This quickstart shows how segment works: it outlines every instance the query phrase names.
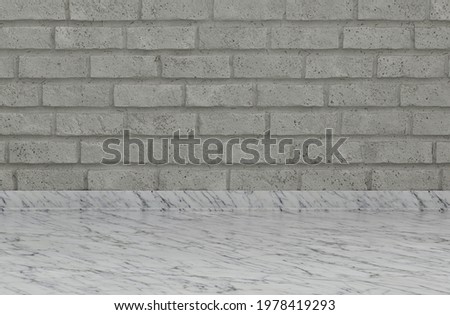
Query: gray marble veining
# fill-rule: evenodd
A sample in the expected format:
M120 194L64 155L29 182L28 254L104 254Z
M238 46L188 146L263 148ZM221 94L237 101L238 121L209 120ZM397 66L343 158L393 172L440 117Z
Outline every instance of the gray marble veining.
M198 211L76 210L66 211L8 210L0 211L0 293L5 294L270 294L450 294L450 214L446 211L405 211L400 208L395 211L222 211Z

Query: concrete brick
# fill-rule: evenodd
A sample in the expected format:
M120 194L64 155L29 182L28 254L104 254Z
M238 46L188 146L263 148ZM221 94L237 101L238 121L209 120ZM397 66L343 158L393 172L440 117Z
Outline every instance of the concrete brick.
M450 83L440 83L438 84L410 84L402 85L401 90L401 106L425 106L446 107L450 107Z
M142 15L142 19L155 20L205 20L209 18L212 7L212 1L208 0L179 0L175 1L171 0L143 0Z
M334 49L339 48L339 35L340 31L338 28L324 27L317 28L307 27L274 27L272 30L272 42L271 47L277 49Z
M307 112L303 113L271 113L271 133L274 135L316 135L325 133L325 129L331 128L337 130L339 122L339 114L335 112Z
M449 125L450 117L450 112L444 111L435 110L433 111L429 111L417 112L413 114L412 131L413 135L439 135L446 136L450 134L450 123Z
M71 20L99 21L104 20L104 21L111 20L136 20L139 16L139 0L70 0L70 16Z
M372 190L399 190L401 191L406 190L434 190L439 188L439 173L437 169L430 169L430 170L414 168L401 168L403 169L383 170L374 170L372 176Z
M210 55L206 56L162 56L162 76L169 78L229 78L231 73L229 63L229 57L220 55L217 56Z
M7 159L6 160L7 152L7 143L5 142L0 142L0 164L5 163L6 163Z
M265 129L265 114L229 113L217 113L214 112L210 113L200 114L200 134L205 135L260 135L264 133Z
M450 172L448 170L444 170L443 173L443 178L442 189L445 190L445 191L450 190Z
M15 83L0 84L0 106L15 107L22 107L39 106L39 85L35 84L23 83L13 82Z
M3 191L10 190L14 190L13 173L12 171L2 170L0 170L0 190L5 190Z
M52 131L53 114L23 113L0 113L0 135L50 135Z
M234 71L235 77L242 78L301 78L303 69L303 57L296 55L275 55L257 54L255 55L236 55L234 58Z
M58 0L0 0L0 20L65 20L65 12L64 1Z
M261 49L266 48L267 38L267 29L262 27L224 27L202 26L199 29L199 43L200 49Z
M42 164L59 164L76 163L78 162L77 141L58 141L52 140L50 141L11 141L9 147L9 151L10 163Z
M56 49L102 49L123 48L123 42L122 29L118 27L56 27L55 34Z
M222 84L218 85L187 85L187 99L186 106L201 107L246 107L253 105L254 93L252 84Z
M348 20L353 19L354 4L352 0L287 0L287 9L286 11L288 20Z
M56 134L59 135L69 136L70 135L74 136L87 135L117 135L122 134L124 128L123 121L123 114L113 113L105 113L101 114L97 113L60 113L56 115Z
M183 90L181 85L168 85L128 84L115 85L114 92L114 104L118 107L164 107L183 106Z
M70 84L48 83L43 86L43 106L60 107L105 107L111 104L110 96L112 88L109 84L99 83L78 83Z
M403 27L346 27L344 30L344 36L343 47L353 49L409 49L413 47L413 42L410 29Z
M343 118L342 133L350 135L352 134L371 135L406 135L408 131L409 121L409 114L406 112L393 110L391 111L378 111L356 110L343 113Z
M367 78L372 77L373 69L373 57L361 55L319 55L317 54L308 56L306 60L306 78Z
M156 77L158 74L157 58L153 56L140 56L110 55L104 56L91 56L91 76L97 78L137 78Z
M94 190L98 191L105 190L130 190L134 191L141 190L156 190L158 182L157 172L155 170L141 167L137 169L119 170L92 170L88 172L88 184L89 190Z
M12 57L0 57L0 78L13 78L14 76L14 58Z
M323 86L319 85L309 85L287 84L258 84L258 106L270 107L289 106L324 106L324 95Z
M415 45L417 49L450 49L450 27L427 27L423 28L419 27L415 27Z
M161 49L192 49L195 47L196 27L177 27L132 27L127 29L127 48L132 49L154 50Z
M427 19L429 2L421 0L358 0L358 18L362 20L422 20Z
M331 85L329 95L329 106L362 106L367 107L372 106L376 107L378 106L382 107L389 106L398 106L400 101L398 96L399 86L391 83L385 83L366 82L362 83L352 83Z
M405 77L420 78L445 77L445 64L448 59L444 56L439 55L427 56L402 56L382 56L378 58L378 77Z
M46 169L25 169L17 171L18 190L84 190L84 170L78 170Z
M450 0L431 0L430 19L433 20L450 20Z
M284 0L216 0L214 3L214 18L218 20L281 20L285 12Z
M174 169L162 169L160 175L160 190L206 190L215 191L226 190L226 170L221 170L194 168L189 169L185 168L178 168Z
M232 170L230 178L230 190L246 190L263 191L286 190L298 190L300 182L300 177L297 170L285 170L287 169L280 170L268 168L257 168L259 169L245 170Z
M88 73L88 66L87 57L83 56L66 55L64 56L21 56L19 60L19 77L24 78L76 78L87 77Z
M52 42L51 33L52 29L49 27L0 27L0 49L52 49Z
M437 142L436 147L436 162L439 163L450 163L450 142Z
M312 170L303 172L302 177L302 182L301 186L302 190L318 191L323 190L368 190L367 181L367 172L363 170L344 170L332 169L330 170Z
M432 147L433 143L430 141L419 141L415 140L403 141L398 141L392 140L390 141L371 141L367 142L362 146L364 162L367 163L388 163L392 164L405 163L425 163L427 164L432 163Z
M143 135L160 135L171 136L175 132L179 130L181 134L186 134L188 131L195 130L196 120L196 115L189 113L171 113L167 112L162 114L152 113L130 113L128 116L128 125L132 134Z

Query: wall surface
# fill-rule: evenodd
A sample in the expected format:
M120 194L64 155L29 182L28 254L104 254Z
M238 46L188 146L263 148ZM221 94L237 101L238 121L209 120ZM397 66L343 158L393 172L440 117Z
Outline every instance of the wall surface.
M198 189L221 190L437 190L450 189L450 92L449 67L450 37L450 0L74 0L0 0L0 190L194 190ZM348 163L307 163L267 165L260 160L255 166L241 163L211 165L203 161L200 165L154 164L139 165L135 155L131 154L131 165L103 165L102 142L112 137L120 138L124 129L130 130L132 136L140 139L169 137L177 129L185 133L193 129L200 138L214 137L224 141L234 137L247 138L259 136L268 129L275 139L287 138L296 140L284 154L290 155L301 142L309 138L323 139L326 128L332 128L336 137L349 137L341 150Z

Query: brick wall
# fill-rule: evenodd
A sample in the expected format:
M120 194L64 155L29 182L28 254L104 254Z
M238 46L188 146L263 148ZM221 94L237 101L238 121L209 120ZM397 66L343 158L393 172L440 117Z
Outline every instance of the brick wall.
M205 189L308 190L409 190L450 189L450 90L449 67L450 32L450 0L0 0L0 190L101 190ZM101 142L128 129L138 138L170 136L174 129L194 130L203 137L214 136L225 140L231 137L258 135L269 128L276 137L293 137L297 139L323 135L325 128L333 128L336 134L350 137L343 150L350 164L310 165L186 165L101 165Z

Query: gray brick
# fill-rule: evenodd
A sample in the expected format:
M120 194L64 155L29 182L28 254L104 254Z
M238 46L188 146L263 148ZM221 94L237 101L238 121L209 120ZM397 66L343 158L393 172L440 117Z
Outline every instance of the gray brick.
M403 141L398 141L392 140L390 141L371 141L366 143L362 146L364 162L367 163L389 163L393 164L404 163L432 163L432 141L419 141L415 140Z
M7 151L6 146L7 146L6 142L0 142L0 164L2 163L6 163L6 157Z
M187 169L177 168L175 169L167 169L161 170L160 177L160 190L206 190L215 191L226 190L226 170L221 170L205 169L195 168Z
M42 169L17 170L18 189L21 190L84 190L84 171L80 170Z
M367 78L372 76L373 68L373 58L370 56L335 55L309 55L306 60L306 78L334 78L332 77L341 78Z
M374 170L372 176L372 189L375 190L430 190L439 188L439 177L438 170L428 170L412 168L402 168L404 169L384 170Z
M214 107L218 106L227 107L239 107L252 106L254 95L252 84L224 84L219 85L187 85L187 106L204 107Z
M158 85L138 84L140 85L132 84L121 84L115 86L114 93L114 105L120 107L161 107L182 106L183 102L183 93L182 86L178 85Z
M64 1L60 0L0 0L0 20L65 20L65 12Z
M132 27L127 29L127 48L132 49L154 50L159 49L193 49L195 46L196 27Z
M96 113L61 113L56 115L56 131L57 135L63 135L67 136L71 135L75 136L86 135L115 135L122 134L123 130L123 114L107 113L102 114Z
M339 149L339 151L348 164L356 164L365 162L363 158L363 152L364 146L363 148L364 143L357 141L353 141L347 140ZM309 156L312 158L321 157L323 162L327 162L326 151L326 146L309 146ZM337 157L333 157L331 162L338 164L343 164ZM301 144L304 142L300 142L300 144L296 144L295 148L301 151L302 147ZM291 151L289 156L291 159L294 155Z
M70 19L75 20L100 21L101 20L134 20L138 19L139 4L139 0L70 0Z
M334 112L307 112L303 113L271 113L271 131L273 135L301 135L324 134L326 129L331 128L337 131L339 119L339 114Z
M81 140L81 164L100 164L103 158L111 158L111 155L107 154L103 151L103 141L95 140ZM110 145L115 149L119 150L121 146Z
M445 76L445 63L447 62L447 58L440 55L436 56L381 56L378 60L378 77L405 77L420 78L443 77Z
M164 113L160 114L154 113L130 113L128 117L129 128L133 134L144 135L171 135L179 129L181 134L185 134L191 130L195 130L196 120L196 115L189 113Z
M450 142L437 142L436 147L436 159L437 163L450 163Z
M56 27L55 35L56 49L100 49L123 48L122 29L117 27L112 28L110 27Z
M141 167L137 169L119 170L108 170L88 171L88 184L89 190L95 190L99 191L104 190L131 190L135 191L140 190L156 190L158 181L156 170Z
M413 126L412 131L414 135L441 135L446 136L450 134L450 123L449 125L450 117L450 112L446 111L440 111L437 110L433 111L426 111L414 113L413 118Z
M401 92L401 106L427 106L446 107L450 107L450 83L441 83L439 84L414 84L402 85Z
M58 141L52 140L50 141L16 141L10 142L9 149L10 163L44 164L71 163L78 163L77 145L77 141Z
M232 170L230 180L230 190L246 190L263 191L286 190L298 190L300 182L300 177L297 170L289 170L285 169L279 170L273 169L266 167L268 168L261 168L250 170Z
M200 49L259 49L266 48L267 38L267 29L262 27L223 27L201 26L199 30L199 43Z
M450 27L425 27L427 28L415 27L415 45L417 49L450 49Z
M12 171L2 170L0 170L0 190L14 190L13 174Z
M264 133L265 129L265 114L254 114L232 113L217 113L213 112L211 113L200 114L200 134L205 135L260 135Z
M82 56L64 55L66 56L22 56L19 60L19 77L24 78L73 78L86 77L88 74L88 65L86 57Z
M43 86L43 106L62 107L75 107L79 106L86 107L102 107L109 106L111 102L110 99L110 95L112 87L108 84L98 83L79 83L69 84L49 83Z
M209 18L212 7L212 1L208 0L179 0L175 1L171 0L143 0L143 6L142 11L143 19L154 20L205 20Z
M287 84L258 84L258 106L272 107L285 106L324 106L324 95L323 86L319 85L309 85Z
M391 111L378 111L356 110L355 111L351 111L343 113L343 120L342 133L345 134L378 135L406 135L408 131L409 119L409 114L405 112L393 110Z
M210 56L162 56L162 73L163 77L174 78L226 78L230 77L229 57L220 55L216 56L208 55Z
M429 2L421 0L358 0L358 18L368 20L422 20L427 19Z
M367 190L367 172L363 170L315 170L307 171L302 174L302 190L311 190L315 191L324 190Z
M50 27L0 27L0 49L48 49L52 48L51 29Z
M305 27L276 27L272 29L272 48L279 49L334 49L339 48L339 36L340 30L337 28L324 27L318 28Z
M450 190L450 172L448 170L444 170L443 173L443 181L442 185L443 185L442 189L448 191L446 190Z
M433 20L450 20L450 0L431 0L431 4L430 19Z
M0 84L0 106L16 107L20 107L39 106L39 86L36 84L23 83L13 82L15 83Z
M353 19L353 13L354 5L352 0L287 0L287 19L290 20L348 20Z
M98 78L136 78L155 77L158 75L157 71L157 59L153 56L134 56L112 55L106 56L91 56L91 76Z
M216 0L214 3L214 18L221 20L271 20L282 19L285 12L283 0Z
M382 107L387 106L399 106L399 98L398 96L399 86L391 83L384 83L366 82L364 83L357 83L339 84L330 86L329 105L332 106L374 106L374 107L378 106Z
M18 113L2 113L0 116L0 135L50 135L52 131L53 114L24 113L22 114Z
M14 76L14 58L12 57L0 57L0 78L13 78Z
M303 57L296 55L274 55L258 54L256 55L238 55L234 57L234 72L236 77L243 78L302 78L303 62Z
M408 49L413 47L413 43L410 29L402 27L348 27L344 29L344 39L343 46L344 48L359 49Z

